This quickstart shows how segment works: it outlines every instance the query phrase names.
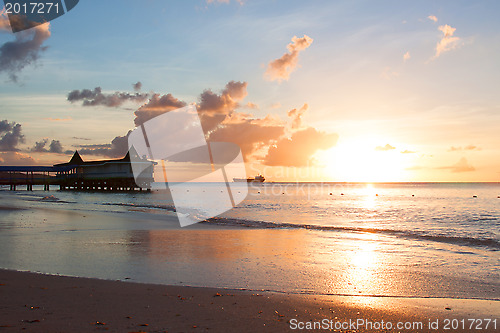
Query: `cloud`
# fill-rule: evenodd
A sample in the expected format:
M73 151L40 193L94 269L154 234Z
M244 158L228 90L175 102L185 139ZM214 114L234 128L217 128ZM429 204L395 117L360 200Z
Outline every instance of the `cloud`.
M101 105L109 107L116 107L120 106L127 101L138 102L143 102L150 96L146 93L137 93L116 92L112 94L103 94L101 87L97 87L93 90L86 89L80 90L74 90L69 93L66 99L71 102L82 101L82 106L94 106Z
M258 105L254 103L250 102L249 101L246 105L245 103L245 107L249 109L258 109L256 110L260 109Z
M5 72L13 82L18 82L18 73L23 70L26 66L36 63L40 56L41 52L45 51L48 48L41 45L50 37L50 23L46 23L27 30L15 34L15 40L7 42L0 46L0 73ZM2 12L0 15L0 31L10 31L10 26L8 18L6 14Z
M411 58L409 51L408 51L403 55L403 59L405 62Z
M124 136L118 136L114 138L110 144L105 144L89 145L81 146L84 148L79 150L80 155L97 155L104 156L112 158L119 158L125 156L128 150L128 135L132 132L130 131Z
M432 59L438 58L442 53L447 52L454 49L458 47L460 38L455 36L453 36L456 29L448 25L442 25L437 28L443 33L443 37L441 39L436 45L436 53Z
M29 151L33 152L46 153L67 154L72 152L70 151L64 151L63 147L59 140L52 140L47 150L46 146L50 140L47 138L35 143L34 147Z
M306 103L299 109L293 109L288 112L292 124L290 129L291 139L283 139L287 133L287 124L276 116L268 115L262 118L257 118L250 114L235 111L239 108L258 108L254 103L240 105L241 101L247 96L247 82L230 81L218 94L209 89L205 90L200 94L197 110L208 142L229 142L237 144L241 149L245 160L261 161L265 159L274 165L300 164L299 158L307 162L318 149L328 148L336 143L337 135L320 132L312 128L303 128L301 117L308 108ZM184 101L179 100L171 94L162 95L158 94L153 94L150 99L136 111L134 123L137 126L163 113L168 112L187 105ZM122 157L127 151L127 135L115 137L110 144L103 144L81 145L79 151L83 155L99 155L114 158ZM288 149L299 150L290 152L292 157L283 160L282 164L279 159ZM78 93L86 95L94 93L88 90ZM274 150L270 153L270 146L274 146Z
M166 112L174 110L186 106L186 103L174 97L172 94L168 94L161 96L158 94L154 94L147 103L142 106L134 113L136 117L134 120L135 125L138 126L151 119Z
M439 21L438 20L438 18L437 17L433 15L429 15L427 18L435 22Z
M256 119L250 118L252 116L239 113L235 113L225 119L224 123L209 134L208 141L217 142L231 142L240 146L245 160L260 158L257 155L261 149L267 149L269 145L277 141L285 132L285 125L271 116Z
M277 80L279 81L284 80L288 80L290 75L296 68L298 63L298 59L299 53L309 47L314 40L305 34L303 37L299 38L295 36L292 39L292 43L288 44L287 48L289 52L285 53L281 58L274 60L269 63L266 71L264 74L265 78L271 81Z
M400 153L405 154L410 154L417 153L415 151L405 150Z
M70 117L66 117L68 118L44 118L44 120L47 120L53 122L61 122L72 121L72 118Z
M321 132L309 126L308 128L298 131L292 134L291 138L282 138L275 145L270 147L267 154L264 159L263 164L271 166L278 166L301 167L307 166L311 164L313 155L319 150L325 150L334 146L338 139L338 135Z
M467 145L469 146L461 147L455 147L453 146L448 149L448 152L465 151L480 151L481 149L481 148L474 145Z
M25 154L18 152L0 152L0 163L3 165L34 165L36 164L35 160L31 157Z
M463 157L455 164L451 166L441 167L437 168L440 169L447 169L452 170L450 171L454 173L471 172L477 170L471 165L469 163L465 157Z
M377 146L375 149L375 151L386 151L393 150L396 148L390 145L391 144L387 144L384 146Z
M221 124L227 116L231 115L238 106L239 108L239 102L243 100L247 95L247 82L231 81L226 84L226 86L219 95L209 90L205 90L200 96L198 107L198 111L203 129L207 133L214 130L217 126Z
M138 92L139 91L142 89L142 84L139 80L137 83L133 84L133 87L134 91Z
M91 141L91 140L90 138L76 137L71 137L76 140Z
M7 120L2 120L0 123L0 152L15 151L20 151L17 147L20 143L25 143L25 138L22 132L22 128L21 124L18 124L14 122L9 123Z
M302 124L302 120L301 118L304 113L308 110L308 104L304 104L300 109L293 109L287 112L287 114L291 119L292 117L292 123L291 128L295 130L300 128Z
M385 67L382 73L381 72L381 77L385 79L390 80L399 76L399 72L393 70L389 67Z

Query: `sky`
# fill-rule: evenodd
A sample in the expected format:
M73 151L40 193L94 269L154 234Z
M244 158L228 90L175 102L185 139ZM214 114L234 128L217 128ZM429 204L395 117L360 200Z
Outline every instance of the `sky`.
M306 1L212 0L180 1L84 0L64 15L50 22L22 32L12 33L5 12L0 17L0 165L49 165L67 161L77 148L85 160L122 157L127 151L127 134L137 126L166 112L195 103L207 140L232 142L240 145L248 176L263 174L271 181L456 182L500 182L500 23L498 16L500 5L497 1Z

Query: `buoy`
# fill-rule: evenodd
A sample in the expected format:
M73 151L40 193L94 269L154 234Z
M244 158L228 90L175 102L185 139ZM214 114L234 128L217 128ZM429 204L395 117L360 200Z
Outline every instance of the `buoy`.
M345 193L341 193L341 196L345 195L343 194Z
M416 195L412 194L412 198L413 197Z
M477 195L473 195L473 198L477 198Z
M376 194L377 197L380 195Z
M332 195L332 193L328 194L331 195Z

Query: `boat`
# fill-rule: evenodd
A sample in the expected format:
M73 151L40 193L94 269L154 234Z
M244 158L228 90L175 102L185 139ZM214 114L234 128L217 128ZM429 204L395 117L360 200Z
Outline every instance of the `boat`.
M265 177L261 175L257 175L259 176L244 178L233 178L233 181L236 182L245 182L250 183L255 182L262 183L265 181Z

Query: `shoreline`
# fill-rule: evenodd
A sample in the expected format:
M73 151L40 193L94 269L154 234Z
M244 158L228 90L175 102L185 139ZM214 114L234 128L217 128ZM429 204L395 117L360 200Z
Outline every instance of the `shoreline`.
M22 329L31 332L86 332L94 330L105 330L111 332L224 332L236 326L240 332L268 331L273 332L287 332L301 323L330 320L331 325L362 320L375 323L422 322L424 328L418 331L449 332L442 327L446 319L494 319L500 308L500 301L442 298L408 298L298 294L197 287L160 285L51 275L0 269L0 331L18 331ZM438 329L428 330L428 324L438 320ZM361 325L356 331L372 331ZM495 331L491 326L486 330L483 323L483 332ZM353 331L351 327L341 331L346 332ZM450 330L456 332L469 330ZM497 330L500 323L497 319Z

